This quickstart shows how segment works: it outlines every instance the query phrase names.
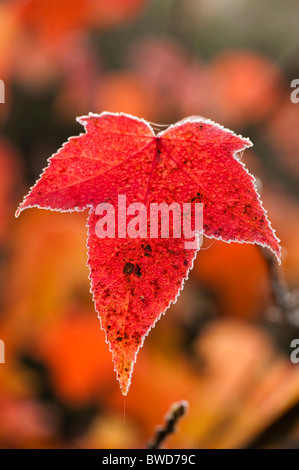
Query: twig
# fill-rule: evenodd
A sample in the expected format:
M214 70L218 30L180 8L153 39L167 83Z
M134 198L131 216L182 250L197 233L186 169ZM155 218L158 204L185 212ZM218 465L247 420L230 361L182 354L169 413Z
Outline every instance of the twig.
M267 264L269 272L271 291L275 304L279 309L282 315L282 320L286 323L293 325L293 319L292 317L297 315L298 311L298 305L296 301L295 297L289 289L277 265L275 257L267 249L262 247L258 247L263 257Z
M187 412L188 408L188 402L184 401L174 402L169 411L165 417L165 421L163 426L157 426L155 433L151 441L148 442L147 449L159 449L164 442L167 437L175 432L176 428L176 425L180 418L184 416Z

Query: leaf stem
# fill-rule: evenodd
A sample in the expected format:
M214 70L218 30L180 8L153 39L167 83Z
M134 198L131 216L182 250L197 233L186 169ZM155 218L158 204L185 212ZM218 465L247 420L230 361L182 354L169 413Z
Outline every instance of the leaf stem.
M295 300L286 283L281 271L278 267L275 257L270 253L268 249L259 246L258 248L267 264L270 278L271 293L274 300L275 304L279 309L282 315L282 319L284 323L289 324L293 326L292 315L298 307Z

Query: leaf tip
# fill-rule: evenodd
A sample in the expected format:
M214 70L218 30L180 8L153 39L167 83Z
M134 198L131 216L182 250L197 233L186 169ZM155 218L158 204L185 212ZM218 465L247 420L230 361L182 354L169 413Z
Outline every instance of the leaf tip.
M117 377L121 391L121 392L123 396L127 396L130 387L131 381L132 369L128 377L127 374L123 375L121 375Z
M277 248L274 250L273 251L279 266L280 266L282 262L281 259L281 248L279 244L280 239L279 241L277 238Z
M22 206L24 206L24 202L22 202L18 207L16 211L15 212L15 217L18 218L23 210L26 208Z

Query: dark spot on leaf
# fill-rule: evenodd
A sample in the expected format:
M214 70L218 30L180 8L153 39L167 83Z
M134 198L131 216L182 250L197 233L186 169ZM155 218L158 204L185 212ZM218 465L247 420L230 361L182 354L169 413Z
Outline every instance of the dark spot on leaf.
M134 270L134 264L130 263L126 263L124 268L123 271L124 274L129 274L133 272Z
M142 275L140 266L137 264L136 263L135 271L134 271L138 278L139 277Z
M251 207L251 205L250 204L246 204L244 208L244 214L249 214L249 210Z
M110 289L108 288L107 287L104 291L104 297L107 298L110 294Z
M197 192L197 195L189 200L191 201L189 202L193 202L197 200L200 202L202 202L204 196L201 192Z
M152 253L152 249L150 245L148 243L145 247L145 245L142 245L142 247L144 251L144 256L148 256L149 258L151 251Z

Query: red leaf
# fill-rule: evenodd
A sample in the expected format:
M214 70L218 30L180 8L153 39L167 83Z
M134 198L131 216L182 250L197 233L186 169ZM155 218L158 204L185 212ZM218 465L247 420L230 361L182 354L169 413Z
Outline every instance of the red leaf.
M21 204L16 215L29 206L65 211L90 209L88 224L88 261L93 299L109 344L122 392L127 393L137 353L149 331L165 310L175 301L192 266L198 248L186 249L184 237L174 238L172 231L169 238L153 238L147 232L147 238L130 238L127 233L121 237L99 239L96 233L98 223L101 219L96 210L97 204L105 202L113 205L116 215L120 207L119 195L126 196L126 208L131 203L142 202L148 210L150 203L186 203L195 202L203 204L203 231L206 236L227 241L255 243L269 247L280 261L280 247L260 201L254 185L254 179L234 154L252 145L249 140L238 136L216 124L200 118L189 118L172 126L157 135L146 121L124 114L101 113L80 118L79 122L85 126L86 133L70 139L50 160L49 166ZM115 233L123 229L116 219Z

